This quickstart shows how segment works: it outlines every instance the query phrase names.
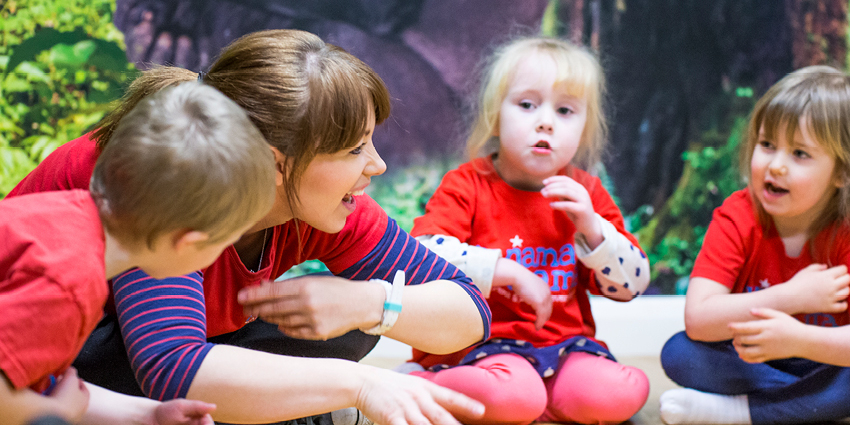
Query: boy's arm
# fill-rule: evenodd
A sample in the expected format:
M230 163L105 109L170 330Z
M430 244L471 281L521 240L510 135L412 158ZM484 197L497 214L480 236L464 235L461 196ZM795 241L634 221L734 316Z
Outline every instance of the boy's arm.
M76 370L71 368L61 377L50 396L44 396L28 388L15 389L4 373L0 370L0 412L2 412L2 423L12 425L25 425L37 418L49 415L57 416L73 423L77 422L86 408L89 398L89 394L82 381L77 377Z
M690 280L686 296L685 315L686 332L691 339L703 341L718 341L731 339L733 334L728 325L733 322L741 322L754 320L750 310L757 307L774 309L790 315L805 313L838 313L847 310L848 285L850 281L846 266L828 267L814 263L798 272L787 282L769 287L758 291L732 294L729 288L717 282L705 278L695 277Z
M793 357L805 358L816 362L850 368L850 326L828 327L804 324L791 316L777 310L762 308L751 310L753 321L733 323L728 326L734 335L733 343L742 360L753 363Z
M148 398L131 396L114 392L86 382L90 395L89 405L81 422L87 425L110 425L115 424L138 425L214 425L210 413L215 409L215 405L192 400L176 399L162 403Z

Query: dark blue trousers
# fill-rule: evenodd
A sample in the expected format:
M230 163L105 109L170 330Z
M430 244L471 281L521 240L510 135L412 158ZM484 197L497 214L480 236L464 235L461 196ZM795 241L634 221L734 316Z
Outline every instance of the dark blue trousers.
M778 360L754 364L747 363L740 359L730 341L709 343L691 340L684 332L680 332L667 341L661 353L661 363L666 374L679 385L701 391L729 395L748 394L750 413L753 424L791 424L839 420L850 416L850 368L834 366L797 358Z

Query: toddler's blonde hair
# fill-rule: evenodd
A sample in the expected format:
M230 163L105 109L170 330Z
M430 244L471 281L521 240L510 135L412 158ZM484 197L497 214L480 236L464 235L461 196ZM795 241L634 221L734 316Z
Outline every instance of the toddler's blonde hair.
M569 94L576 97L585 99L587 104L587 117L579 148L573 160L573 164L588 168L599 161L607 139L607 126L603 109L603 99L605 91L604 77L600 64L592 53L565 40L540 36L533 36L514 39L498 48L487 61L484 72L484 76L477 101L477 107L472 128L467 140L467 153L470 158L490 155L498 150L499 144L498 137L492 136L499 125L500 107L508 91L509 85L520 63L530 55L535 53L549 55L555 62L557 69L557 84L563 84Z

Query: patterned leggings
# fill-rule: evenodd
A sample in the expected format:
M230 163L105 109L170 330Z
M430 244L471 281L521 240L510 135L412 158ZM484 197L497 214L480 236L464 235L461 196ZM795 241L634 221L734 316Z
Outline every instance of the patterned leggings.
M515 354L500 354L486 357L470 366L460 366L436 372L417 372L411 373L484 402L486 408L484 417L480 419L457 417L461 422L469 425L486 424L524 425L536 420L550 422L575 422L585 424L597 424L618 423L628 420L643 406L648 396L649 383L645 374L637 368L621 365L609 359L583 352L573 352L563 357L555 375L542 379L526 359Z

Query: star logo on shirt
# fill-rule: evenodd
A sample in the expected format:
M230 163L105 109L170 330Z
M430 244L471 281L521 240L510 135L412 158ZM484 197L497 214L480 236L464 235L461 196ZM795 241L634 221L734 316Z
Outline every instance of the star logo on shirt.
M768 288L770 285L768 281L768 279L763 279L759 281L759 285L760 284L762 288Z
M508 240L512 243L512 247L514 248L521 247L523 243L523 240L518 236L520 235L515 235L512 239Z

